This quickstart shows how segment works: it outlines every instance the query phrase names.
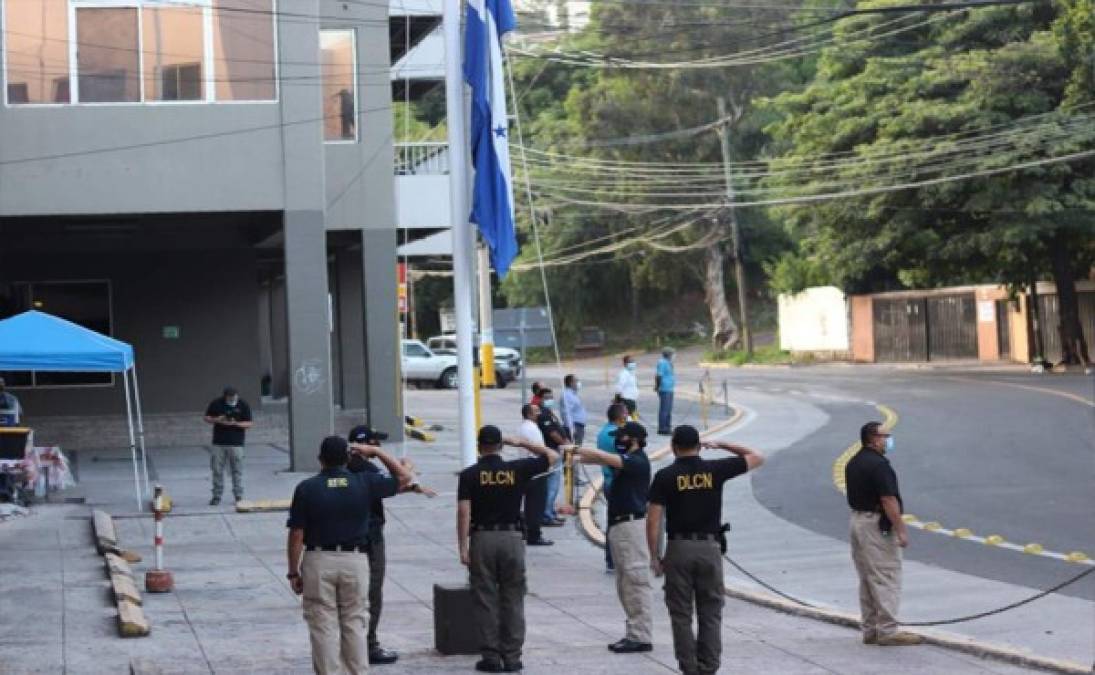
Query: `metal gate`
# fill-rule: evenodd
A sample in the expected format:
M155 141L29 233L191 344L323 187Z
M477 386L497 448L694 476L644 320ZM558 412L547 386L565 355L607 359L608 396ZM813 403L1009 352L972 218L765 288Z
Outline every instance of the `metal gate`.
M875 360L880 361L922 361L928 358L926 313L923 299L891 299L873 298L873 317Z
M1038 298L1041 323L1041 330L1044 358L1051 363L1058 363L1062 358L1062 348L1058 326L1060 322L1058 296L1054 294L1039 294ZM1095 292L1078 292L1079 316L1082 330L1088 346L1089 352L1095 353Z
M926 299L928 331L928 360L963 359L976 359L978 355L976 311L976 303L973 293L941 296L931 296Z
M998 351L998 358L1002 360L1007 360L1011 358L1010 335L1009 300L996 300L995 305Z

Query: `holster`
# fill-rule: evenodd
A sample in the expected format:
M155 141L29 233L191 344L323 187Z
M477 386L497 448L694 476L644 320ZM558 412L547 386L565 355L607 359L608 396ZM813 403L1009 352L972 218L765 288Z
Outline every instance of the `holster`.
M721 525L718 537L721 552L724 556L727 552L727 540L726 533L732 529L730 524L725 523Z

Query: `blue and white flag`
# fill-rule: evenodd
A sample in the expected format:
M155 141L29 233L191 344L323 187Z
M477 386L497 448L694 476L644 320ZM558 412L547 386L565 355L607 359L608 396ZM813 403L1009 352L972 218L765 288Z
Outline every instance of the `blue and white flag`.
M500 279L504 277L518 251L514 223L514 209L508 138L508 124L501 42L501 36L517 27L510 0L468 0L465 37L464 76L472 91L470 138L475 175L471 221L476 223L489 247L491 261Z

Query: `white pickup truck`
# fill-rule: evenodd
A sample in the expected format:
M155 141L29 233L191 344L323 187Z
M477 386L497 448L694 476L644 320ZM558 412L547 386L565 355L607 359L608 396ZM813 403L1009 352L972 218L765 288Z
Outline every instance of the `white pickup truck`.
M421 385L428 384L441 388L447 388L452 389L457 387L457 360L455 356L434 353L420 341L404 339L402 343L402 366L403 378L407 381Z

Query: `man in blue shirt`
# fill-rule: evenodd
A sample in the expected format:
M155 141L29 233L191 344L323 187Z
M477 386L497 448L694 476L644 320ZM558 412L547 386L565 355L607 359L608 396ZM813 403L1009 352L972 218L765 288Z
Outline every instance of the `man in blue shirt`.
M673 432L671 420L675 383L675 376L674 367L672 363L675 351L672 347L665 347L662 351L662 356L657 363L655 379L655 390L659 399L658 424L658 435L669 435Z
M574 374L567 374L564 379L563 402L563 419L570 432L572 441L576 445L582 445L584 441L587 418L587 412L580 398L581 383Z
M368 668L366 637L366 614L369 579L368 548L370 517L376 499L391 497L411 483L411 476L399 462L375 445L350 445L341 437L329 436L322 441L319 456L323 471L299 483L294 492L288 519L288 578L295 593L303 595L303 610L310 634L314 669L317 673L366 672ZM378 473L351 473L346 467L351 451L381 462L389 472L389 477Z
M597 438L597 449L609 453L615 452L615 435L618 429L628 423L628 410L625 404L619 403L613 403L607 410L607 423L599 430ZM603 484L602 492L606 501L610 498L611 487L614 475L613 469L607 466L602 466ZM610 573L614 572L614 564L610 546L605 546L606 572Z
M608 521L607 542L619 567L616 577L617 592L626 615L626 633L624 638L610 645L609 650L620 654L652 651L652 587L650 577L650 558L645 546L645 523L651 471L650 463L644 451L647 435L645 428L637 422L629 422L615 431L615 444L613 452L579 448L576 452L583 463L595 463L612 469L615 475L608 503Z

